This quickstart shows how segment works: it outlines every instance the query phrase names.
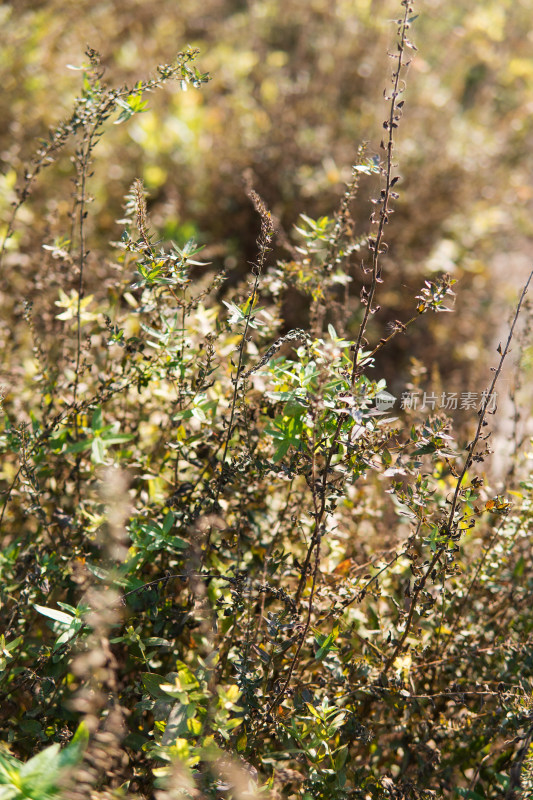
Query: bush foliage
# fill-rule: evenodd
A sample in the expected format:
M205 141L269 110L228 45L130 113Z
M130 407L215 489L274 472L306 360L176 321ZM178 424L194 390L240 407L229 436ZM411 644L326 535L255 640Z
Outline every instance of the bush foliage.
M1 545L1 691L0 798L234 798L339 799L528 797L533 789L531 682L533 678L530 551L532 478L518 403L528 373L530 312L525 285L493 361L485 349L501 306L491 302L486 235L511 225L526 235L526 189L504 219L481 221L491 197L482 195L481 161L501 156L484 141L471 155L446 153L444 111L452 89L427 83L437 113L420 101L420 73L431 72L437 55L423 47L417 72L411 29L417 15L409 0L401 0L392 41L367 4L288 3L285 18L278 3L232 4L210 58L220 69L218 94L202 102L212 83L197 49L189 46L150 77L112 87L96 50L88 49L80 90L60 124L55 120L24 168L5 170L1 289L4 307ZM466 120L479 92L497 87L489 103L518 119L520 80L532 66L517 53L513 67L493 63L499 10L483 3L461 34L469 44L461 102ZM510 401L497 401L512 417L512 450L504 488L487 469L501 373L512 349L519 355ZM385 93L380 145L361 144L349 171L336 165L348 159L347 141L373 121L377 95L365 78L387 49L393 69ZM38 120L26 98L41 98L43 88L24 60L39 38L16 51L13 20L5 9L7 41L24 81L24 96L7 114L35 136L50 108ZM155 111L162 86L177 82L180 89L159 125ZM449 395L446 377L465 401L455 421L436 398ZM180 31L210 40L206 14ZM3 141L5 157L21 167L21 141ZM507 156L498 167L518 182L524 165ZM402 119L412 92L424 112ZM417 21L422 41L431 34L428 19ZM526 122L505 136L527 139ZM414 142L434 136L423 157ZM126 178L131 187L119 202L118 187ZM353 59L354 31L365 31ZM36 19L22 4L18 19ZM138 2L139 25L148 7ZM421 407L406 397L424 394Z

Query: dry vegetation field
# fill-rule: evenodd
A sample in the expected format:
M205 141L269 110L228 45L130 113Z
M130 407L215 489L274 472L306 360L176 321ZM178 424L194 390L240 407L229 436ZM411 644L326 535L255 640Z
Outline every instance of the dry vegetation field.
M181 0L44 0L0 4L0 303L0 800L441 800L527 800L533 796L532 497L532 310L527 291L533 267L533 73L531 11L528 0L452 4L439 0Z

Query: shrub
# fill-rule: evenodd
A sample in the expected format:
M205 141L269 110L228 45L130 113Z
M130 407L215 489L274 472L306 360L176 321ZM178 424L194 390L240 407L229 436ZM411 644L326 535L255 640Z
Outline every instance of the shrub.
M20 183L4 244L4 285L24 289L24 276L9 273L21 243L17 219L38 181L65 150L72 153L74 192L68 213L60 212L38 250L31 233L22 237L36 279L22 313L14 299L11 312L10 383L4 396L2 542L2 690L5 696L0 777L3 797L228 797L347 798L512 797L531 778L531 679L528 536L531 522L531 478L520 465L520 436L515 435L514 476L523 479L510 496L490 488L480 466L488 454L488 426L501 370L508 355L527 288L522 293L492 379L472 411L474 426L465 445L439 408L427 417L406 401L394 410L378 358L431 314L450 311L455 280L445 273L422 282L403 320L394 320L380 340L372 325L386 278L386 230L398 199L395 141L403 113L413 7L402 0L380 158L360 148L338 208L326 216L302 214L282 260L271 259L277 222L249 178L247 193L259 223L256 252L245 280L223 294L224 273L210 269L196 240L171 242L150 218L144 184L136 179L125 200L120 234L101 264L88 246L99 225L89 214L91 173L110 120L124 122L145 109L144 95L172 79L197 90L208 81L190 48L152 78L116 90L106 85L97 52L89 50L82 91L67 121L52 128ZM358 234L359 184L371 188L379 180L369 232ZM304 299L309 322L303 329L284 326L283 305L292 294ZM355 262L362 261L364 274L359 300L349 291ZM420 388L414 363L411 390Z

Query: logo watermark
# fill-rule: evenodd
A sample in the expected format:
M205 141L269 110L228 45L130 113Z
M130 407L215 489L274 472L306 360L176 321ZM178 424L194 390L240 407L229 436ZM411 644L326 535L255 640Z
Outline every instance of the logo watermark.
M402 392L400 399L400 408L406 410L463 410L478 410L486 407L486 411L495 411L497 404L497 393L493 392L490 396L487 390L480 392L437 392L417 391ZM377 409L382 412L390 409L394 406L398 398L386 391L381 391L375 398Z
M395 403L397 398L393 395L386 391L381 391L375 398L376 406L379 411L385 411L393 407Z

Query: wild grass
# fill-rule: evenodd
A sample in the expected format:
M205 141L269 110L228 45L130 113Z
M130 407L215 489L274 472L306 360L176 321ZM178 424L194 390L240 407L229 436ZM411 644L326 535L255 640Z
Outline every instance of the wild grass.
M401 1L379 156L360 146L344 193L328 216L302 215L291 241L261 196L261 186L247 187L259 224L255 254L241 283L229 289L224 274L208 263L196 241L169 242L151 218L148 193L138 179L125 197L123 216L105 257L92 254L91 181L101 138L145 109L144 96L173 79L195 92L208 82L191 48L151 78L117 90L107 85L97 52L88 50L82 91L66 121L53 127L20 180L5 230L3 292L21 283L9 270L25 236L17 236L37 188L54 193L46 172L69 152L74 187L67 210L52 226L56 231L28 253L36 283L10 305L11 347L4 357L12 372L3 397L1 545L2 607L0 795L10 798L303 798L526 798L532 781L530 554L532 476L528 470L528 439L517 434L520 411L515 405L515 444L505 490L492 488L485 470L502 369L513 347L527 353L527 325L519 335L531 274L517 300L505 345L486 355L486 384L477 391L469 425L454 432L453 421L439 406L427 414L406 402L390 404L378 359L392 344L409 349L412 334L430 314L452 311L455 281L448 273L428 275L381 338L375 336L395 244L384 240L402 188L397 137L409 91L413 4ZM292 328L284 322L284 307L295 291L308 310L308 326ZM370 224L355 217L365 190ZM414 361L409 391L421 387ZM272 258L277 235L286 256Z

